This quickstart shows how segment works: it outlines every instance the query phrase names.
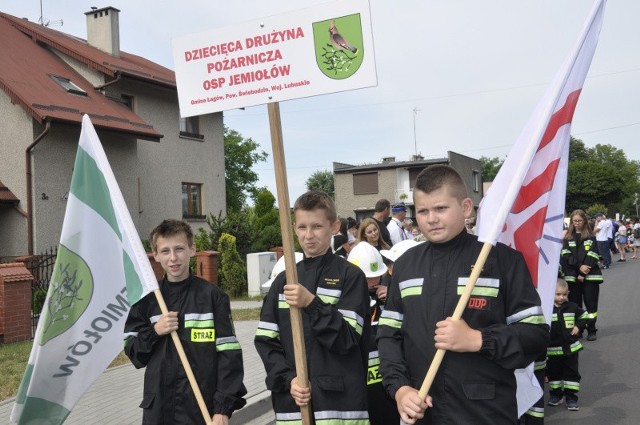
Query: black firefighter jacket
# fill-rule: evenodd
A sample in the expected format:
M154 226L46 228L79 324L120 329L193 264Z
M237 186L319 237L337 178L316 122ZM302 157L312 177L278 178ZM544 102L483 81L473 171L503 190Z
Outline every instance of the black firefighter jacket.
M368 318L369 298L365 276L361 270L329 250L324 256L304 259L297 264L298 281L316 296L310 305L301 310L304 333L308 372L312 393L312 410L317 421L334 425L349 424L368 424L366 381L367 361L367 337L370 325ZM265 298L255 339L255 346L265 366L267 388L272 391L272 401L278 424L289 420L300 420L300 411L290 394L290 383L296 374L289 306L284 299L283 290L287 274L284 272L277 276Z
M210 415L221 413L229 416L247 402L242 398L247 392L243 384L243 365L241 348L235 336L231 316L228 296L216 286L198 277L192 275L183 282L160 281L159 285L169 311L178 311L179 327L177 331ZM146 367L144 382L143 411L143 424L202 424L204 420L170 335L158 336L153 327L162 314L154 294L150 293L132 306L125 327L125 352L136 368Z
M516 385L514 370L525 367L545 352L549 338L549 328L545 321L538 294L534 287L522 255L503 244L499 243L492 248L462 317L470 327L482 331L482 347L479 352L469 353L447 352L429 392L435 404L418 423L444 425L515 424L517 420ZM434 341L436 323L452 315L483 244L477 241L477 237L464 231L448 242L438 244L424 243L407 251L395 263L385 311L380 319L377 333L383 383L388 393L393 397L398 389L406 384L419 389L436 351Z
M579 340L579 336L585 328L587 320L592 316L575 303L568 301L558 307L554 305L553 310L551 325L549 346L547 350L548 357L561 356L573 355L584 348ZM571 332L576 325L580 331L578 335L572 335Z

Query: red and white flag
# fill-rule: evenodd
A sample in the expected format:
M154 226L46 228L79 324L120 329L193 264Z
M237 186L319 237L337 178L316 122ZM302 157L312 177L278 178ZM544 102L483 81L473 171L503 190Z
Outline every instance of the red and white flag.
M570 132L572 117L595 51L602 22L606 0L596 0L576 45L538 105L513 147L480 205L477 224L479 240L495 244L498 240L523 253L534 284L540 295L545 318L550 323L561 248L566 189ZM542 393L530 366L525 372L517 371L518 387L518 409L520 416L538 400Z

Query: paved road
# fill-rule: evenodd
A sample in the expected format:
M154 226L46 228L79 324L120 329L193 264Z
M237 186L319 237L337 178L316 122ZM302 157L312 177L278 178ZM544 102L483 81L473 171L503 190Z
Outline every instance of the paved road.
M610 269L604 270L605 282L601 285L598 325L598 340L593 342L584 341L585 349L580 353L581 391L579 395L580 410L576 412L567 411L563 405L556 407L547 406L545 424L550 425L600 425L604 424L619 425L636 425L640 423L640 368L637 361L640 351L640 260L627 260L627 263L615 263Z
M636 361L640 352L640 261L629 261L625 263L615 263L609 270L605 270L605 282L601 287L598 327L598 341L584 342L585 350L580 353L580 368L583 379L580 395L580 412L568 412L564 406L546 408L546 425L635 425L640 423L640 369ZM70 425L99 424L140 424L142 410L138 408L142 392L142 372L128 365L112 369L104 373L83 397L65 423ZM231 421L232 425L272 425L274 421L270 406L269 395L264 386L264 370L252 342L257 322L236 322L236 332L243 348L245 371L245 384L249 392L248 397L249 405L235 414ZM7 424L13 400L0 401L0 424ZM234 306L242 308L254 307L250 304Z

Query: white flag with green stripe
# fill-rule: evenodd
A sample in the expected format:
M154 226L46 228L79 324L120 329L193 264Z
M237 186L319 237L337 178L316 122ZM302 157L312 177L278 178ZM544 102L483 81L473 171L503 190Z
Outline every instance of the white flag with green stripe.
M27 367L21 383L10 420L19 424L61 424L82 395L107 367L123 348L123 329L130 306L149 292L157 288L157 281L100 142L89 117L84 115L82 128L56 261L47 296L40 318Z

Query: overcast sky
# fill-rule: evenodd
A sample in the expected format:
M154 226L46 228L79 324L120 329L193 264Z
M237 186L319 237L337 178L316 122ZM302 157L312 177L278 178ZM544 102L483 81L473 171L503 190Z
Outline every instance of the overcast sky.
M332 170L333 161L356 165L380 162L382 157L394 156L399 160L408 160L416 152L427 158L444 158L449 150L473 157L505 157L550 82L573 47L593 4L593 0L457 0L453 1L413 0L370 0L378 82L377 87L284 102L280 104L290 202L306 190L304 181L317 170ZM628 159L640 160L640 0L610 0L605 9L604 23L596 53L574 116L572 133L589 147L608 143L624 151ZM104 4L75 0L42 0L43 16L54 24L63 19L64 25L52 27L86 39L85 12L92 7L114 6L120 10L121 49L174 69L170 42L173 38L296 10L304 5L318 5L327 1L264 0L220 1L112 0ZM269 162L256 165L261 186L267 186L276 196L267 108L262 106L224 112L224 124L257 142L270 155ZM2 0L0 8L3 12L37 21L40 16L40 2L36 0Z

